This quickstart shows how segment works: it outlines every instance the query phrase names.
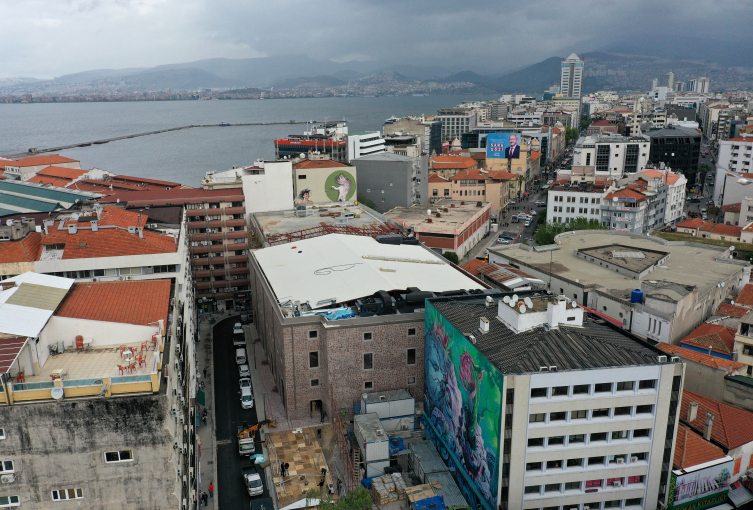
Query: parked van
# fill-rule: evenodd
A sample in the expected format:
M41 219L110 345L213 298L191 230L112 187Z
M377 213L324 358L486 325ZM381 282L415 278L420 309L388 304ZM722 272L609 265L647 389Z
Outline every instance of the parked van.
M240 348L236 349L236 362L238 365L242 365L247 363L247 357L245 348Z
M252 393L251 388L246 387L241 389L241 405L243 409L249 409L253 408L254 404L253 394Z

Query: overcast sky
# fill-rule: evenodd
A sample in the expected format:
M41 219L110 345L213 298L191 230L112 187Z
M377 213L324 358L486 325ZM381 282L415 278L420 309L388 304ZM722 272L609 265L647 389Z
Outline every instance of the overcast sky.
M641 40L697 35L714 41L748 33L753 14L750 0L571 0L567 2L487 0L329 0L325 2L297 0L0 0L0 77L25 76L48 78L91 69L144 67L216 57L245 58L304 54L313 57L338 61L373 60L395 64L439 65L494 72L528 65L552 56L566 56L571 51L593 51L623 40Z

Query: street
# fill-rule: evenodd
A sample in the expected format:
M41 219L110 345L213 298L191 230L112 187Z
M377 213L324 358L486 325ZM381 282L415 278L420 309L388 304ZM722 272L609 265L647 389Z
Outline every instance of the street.
M239 375L235 358L236 347L232 341L233 324L240 321L240 316L235 316L226 319L215 325L213 331L214 372L216 437L217 451L217 468L218 478L216 485L217 508L232 509L249 509L252 499L269 498L269 480L263 479L264 491L262 495L251 498L248 494L241 476L241 468L251 466L249 459L238 455L237 428L246 422L250 426L257 423L257 409L261 395L254 389L255 406L248 410L242 409L240 404ZM262 453L261 444L256 444L256 453ZM249 357L250 368L253 369L253 359ZM247 343L250 336L246 333Z

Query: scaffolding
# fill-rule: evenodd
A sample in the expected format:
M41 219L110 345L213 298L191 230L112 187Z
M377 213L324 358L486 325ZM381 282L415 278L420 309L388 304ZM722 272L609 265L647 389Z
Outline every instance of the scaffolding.
M267 234L267 241L270 246L289 243L334 233L338 234L357 235L371 237L400 233L396 226L388 224L383 224L372 226L365 226L359 227L347 225L336 225L322 222L320 225L314 227L286 233L276 234Z
M343 496L355 488L360 484L360 466L356 465L350 454L346 437L346 429L343 422L349 411L348 408L343 408L338 405L335 396L335 392L334 385L330 385L330 408L332 415L332 420L333 430L336 441L337 454L344 471L343 476ZM359 448L354 448L354 452L359 451Z

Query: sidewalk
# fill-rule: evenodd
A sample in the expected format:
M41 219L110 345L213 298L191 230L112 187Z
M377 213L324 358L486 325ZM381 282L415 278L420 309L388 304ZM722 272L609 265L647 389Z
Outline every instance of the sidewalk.
M210 315L204 314L198 326L199 334L199 342L196 346L197 378L197 385L204 381L205 387L204 391L206 407L208 414L207 425L201 424L197 429L197 439L199 454L199 491L208 493L209 482L215 482L216 488L217 474L214 402L214 374L212 368L212 327L209 323ZM216 498L209 497L208 506L199 505L201 508L214 509ZM200 417L203 408L199 404L198 411ZM205 379L203 369L207 369L207 376ZM214 315L218 322L222 316Z

